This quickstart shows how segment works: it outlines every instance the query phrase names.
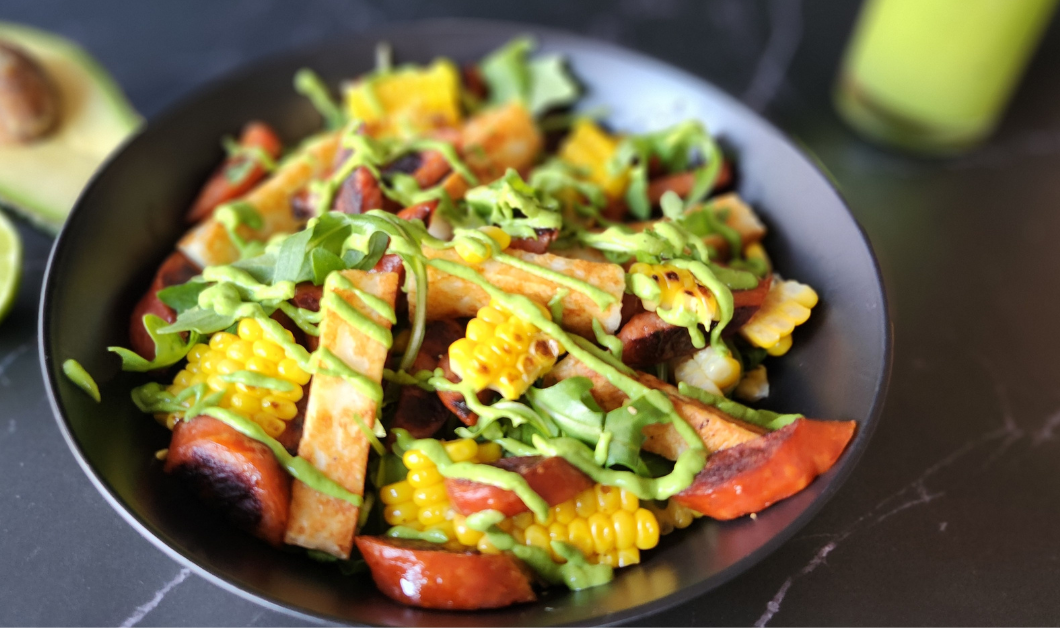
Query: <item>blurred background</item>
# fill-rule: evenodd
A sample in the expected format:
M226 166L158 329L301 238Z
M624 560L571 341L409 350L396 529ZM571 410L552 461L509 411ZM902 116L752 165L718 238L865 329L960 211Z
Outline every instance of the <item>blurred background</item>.
M3 0L0 19L53 31L79 43L109 70L137 112L149 120L207 82L264 56L327 38L351 37L392 22L445 17L480 17L546 25L617 43L662 59L717 84L789 134L834 178L875 248L885 279L895 330L894 372L882 422L865 457L841 491L810 524L780 550L726 586L654 618L660 624L1054 624L1060 616L1060 554L1052 521L1060 511L1060 474L1054 430L1060 423L1056 322L1060 273L1060 176L1060 31L1051 16L1053 2L1038 0L945 2L951 8L920 17L908 7L934 4L915 0L860 27L855 55L843 64L863 4L853 0L660 0L495 2L470 0L365 0L121 1ZM0 330L0 562L0 624L273 625L292 621L214 587L171 561L120 520L84 477L60 436L45 399L37 359L36 304L52 236L15 218L24 248L21 288Z

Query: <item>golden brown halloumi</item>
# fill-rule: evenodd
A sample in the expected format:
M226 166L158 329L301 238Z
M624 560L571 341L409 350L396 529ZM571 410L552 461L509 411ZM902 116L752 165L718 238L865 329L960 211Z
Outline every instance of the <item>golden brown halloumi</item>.
M506 253L525 261L589 283L614 297L614 302L604 309L599 308L593 300L579 291L567 288L568 294L562 299L564 328L586 337L593 338L592 319L598 319L608 333L613 333L620 325L622 297L625 287L625 272L619 265L608 263L599 263L567 258L549 254L535 254L510 248ZM522 295L546 306L562 286L531 272L514 267L491 258L479 264L469 264L452 249L435 249L424 247L424 254L429 258L442 259L470 267L478 272L488 281L505 292ZM479 287L465 280L440 271L428 265L427 320L435 320L476 316L479 309L489 304L489 295ZM416 288L414 276L409 275L409 307L414 313Z
M707 404L680 394L677 388L646 373L637 372L637 380L645 386L663 391L669 397L678 415L691 425L701 437L708 451L713 452L729 448L756 438L766 432L762 428L736 419ZM628 399L627 395L612 384L606 378L572 356L568 356L556 365L549 375L549 379L560 380L576 376L588 377L594 383L590 393L603 410L609 411L619 407ZM645 436L644 449L673 460L688 447L671 424L654 424L645 426L642 431Z
M759 241L766 235L766 228L749 205L735 193L730 193L709 200L708 206L715 214L724 216L724 223L736 231L740 235L743 247ZM729 246L727 240L719 234L714 233L703 237L703 242L727 254ZM635 231L639 232L656 224L659 220L651 220L630 223L626 226ZM686 213L701 211L699 206L689 209Z
M356 421L354 414L369 428L374 424L377 411L377 401L367 397L345 379L318 373L313 377L298 454L348 490L363 496L370 443ZM359 509L346 502L323 494L296 480L293 484L290 512L285 540L289 544L320 550L344 559L348 557L352 546ZM320 328L320 346L326 348L355 371L376 382L380 382L388 348L361 332L329 308L324 308ZM393 305L397 296L398 278L397 273L371 273L349 269L342 273L354 286ZM352 292L339 289L336 294L367 317L388 329L390 324Z
M250 240L266 240L273 235L293 232L302 226L302 222L293 215L291 209L291 197L311 180L320 176L330 169L339 143L339 133L331 133L311 141L299 151L303 154L292 158L274 173L240 199L253 205L262 219L263 225L259 231L244 225L239 226L239 235ZM200 267L230 263L239 259L239 252L231 241L224 226L214 218L209 218L192 228L178 243L177 248Z

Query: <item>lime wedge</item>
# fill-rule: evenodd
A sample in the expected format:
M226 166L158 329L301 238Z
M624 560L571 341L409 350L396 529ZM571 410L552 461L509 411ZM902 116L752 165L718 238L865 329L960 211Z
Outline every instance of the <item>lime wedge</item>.
M4 213L0 212L0 322L4 319L13 306L17 295L22 273L22 246L20 237L13 223L8 219Z

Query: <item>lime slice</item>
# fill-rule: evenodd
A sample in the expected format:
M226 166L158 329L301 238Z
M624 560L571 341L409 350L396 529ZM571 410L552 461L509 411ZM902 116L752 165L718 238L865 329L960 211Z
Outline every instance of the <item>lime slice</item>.
M0 212L0 322L4 319L14 304L17 295L22 273L22 246L20 237L13 223L8 219L4 213Z

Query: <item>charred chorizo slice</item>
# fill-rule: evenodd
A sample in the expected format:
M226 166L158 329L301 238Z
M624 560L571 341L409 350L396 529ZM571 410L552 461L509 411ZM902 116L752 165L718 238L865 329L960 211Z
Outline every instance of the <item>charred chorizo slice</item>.
M282 546L288 517L290 497L290 478L265 445L242 434L220 421L209 416L200 416L175 424L164 470L182 481L208 505L224 514L232 523L275 546Z
M354 170L341 184L333 202L332 210L347 214L361 214L373 209L382 209L384 205L384 198L380 187L375 177L367 167L361 166Z
M787 426L761 437L713 454L705 467L695 478L692 485L674 497L676 501L703 514L719 520L727 520L758 512L802 490L819 475L830 469L842 453L853 435L856 425L854 421L826 421L799 419Z
M241 196L247 192L267 174L264 166L251 155L241 154L228 157L204 186L186 217L187 223L196 223L211 216L216 206ZM282 150L282 143L270 126L262 122L255 121L249 123L244 127L238 144L243 148L262 150L273 159L278 159ZM254 159L252 163L246 162Z
M521 475L526 481L530 488L552 506L573 498L579 493L594 485L588 476L561 457L520 457L502 458L492 465ZM447 493L454 508L465 515L489 509L497 510L510 517L530 510L514 492L493 486L463 479L445 479Z
M185 283L202 271L181 252L176 251L164 260L157 272L147 292L143 295L134 308L130 318L129 335L131 349L149 361L155 358L155 346L143 324L143 317L148 314L153 314L172 324L176 319L176 312L158 298L157 293L164 288Z
M470 409L463 395L458 392L437 390L437 394L447 408L456 415L459 420L469 427L477 424L478 415ZM454 383L458 383L462 380L451 368L448 355L444 355L438 363L438 368L441 368L446 379ZM487 389L479 392L476 396L481 403L490 404L497 398L497 392Z
M401 387L391 428L391 441L393 437L392 428L404 428L415 438L425 438L433 435L444 426L450 415L450 411L437 394L422 389L414 385ZM464 335L464 326L453 320L438 320L427 324L424 339L419 352L410 369L414 373L424 370L433 371L447 351L450 344Z
M468 610L497 608L537 600L532 588L532 575L525 564L509 554L483 554L473 551L460 551L448 550L430 542L358 535L355 539L358 548L370 570L375 583L381 592L399 603L427 609Z
M511 239L510 248L521 250L537 254L542 254L547 252L549 247L558 237L559 233L559 229L535 229L536 237L532 238L521 237Z
M664 193L668 191L672 191L682 198L686 198L692 191L695 185L695 171L686 171L658 177L649 182L648 191L649 200L653 206L658 204ZM711 191L711 195L730 189L733 181L733 172L730 164L727 160L722 162L717 178Z

